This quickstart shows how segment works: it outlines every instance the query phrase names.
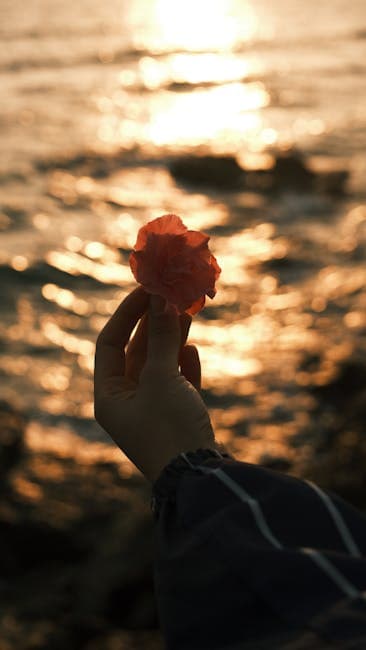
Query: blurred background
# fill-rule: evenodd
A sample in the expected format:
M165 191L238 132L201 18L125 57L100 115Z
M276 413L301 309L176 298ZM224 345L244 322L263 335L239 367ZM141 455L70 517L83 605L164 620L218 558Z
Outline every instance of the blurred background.
M107 3L91 0L30 0L25 7L19 0L0 0L0 139L0 381L1 385L0 426L0 650L44 649L129 650L162 648L153 595L152 568L152 529L148 486L93 419L92 378L95 338L111 313L135 284L127 260L140 225L167 212L176 212L190 228L205 230L222 270L217 295L194 320L190 339L199 346L204 374L204 394L218 437L237 458L312 479L365 509L366 323L366 8L364 0L276 0L112 0Z

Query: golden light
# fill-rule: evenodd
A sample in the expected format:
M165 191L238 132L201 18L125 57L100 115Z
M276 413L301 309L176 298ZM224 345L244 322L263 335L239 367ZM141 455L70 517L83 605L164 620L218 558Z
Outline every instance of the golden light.
M126 282L130 281L131 277L130 269L115 262L110 262L106 265L102 263L94 261L76 253L57 251L49 251L46 256L47 263L58 269L75 276L82 275L88 275L105 284L111 284L122 285Z
M291 291L286 293L281 294L277 294L271 295L266 298L266 306L270 309L275 311L279 310L283 310L297 307L301 305L303 300L300 292L296 291Z
M49 300L53 301L56 297L59 290L59 289L56 285L52 284L47 284L42 287L42 293L43 297Z
M83 240L78 237L73 235L68 237L65 243L66 248L72 252L76 252L80 251L83 245Z
M253 82L249 84L233 83L218 87L181 94L163 93L159 99L160 104L147 129L147 138L158 145L164 145L176 143L187 144L199 144L204 140L210 140L216 138L238 139L238 132L242 138L252 131L258 132L262 126L261 118L255 111L268 105L270 100L269 95L262 83Z
M100 242L94 241L93 241L86 243L84 251L87 256L93 259L98 259L102 258L105 252L106 247Z
M236 377L240 378L261 373L262 365L260 361L254 358L240 359L227 356L223 357L220 355L215 356L209 349L207 356L203 354L202 358L205 364L206 369L205 374L207 380L216 381L219 383L223 380L227 380L227 377L232 378Z
M261 139L265 145L272 145L276 143L278 139L278 133L275 129L271 128L264 128L261 134Z
M157 25L157 39L156 46L180 47L189 50L204 50L208 49L223 50L233 48L238 42L252 38L258 28L257 19L252 9L248 3L242 1L240 9L244 19L238 22L233 14L236 3L231 0L187 0L183 2L179 0L157 0L155 7L155 18Z
M357 311L352 311L347 313L344 317L344 321L347 327L349 328L353 328L364 327L366 322L366 318L365 314Z
M32 220L35 227L40 230L44 230L48 228L50 224L50 220L49 216L43 213L38 213L34 215Z
M262 72L263 64L254 57L239 51L239 46L254 37L260 27L255 10L248 2L236 0L188 0L184 3L173 0L156 0L146 4L142 1L130 7L128 18L134 45L148 52L132 70L130 66L116 74L116 89L110 96L101 95L96 101L101 114L97 131L98 139L106 144L118 144L124 148L138 144L146 148L171 146L178 148L209 143L216 152L230 150L263 151L267 146L276 144L281 137L278 131L264 124L260 111L270 105L270 95L263 82L250 80ZM69 201L73 199L70 181L60 178L55 191ZM129 88L142 86L149 91L143 104L128 93ZM121 204L127 207L131 204L121 198ZM122 107L123 119L119 116Z
M42 374L40 378L40 382L42 387L46 390L51 392L56 391L63 392L69 387L71 375L71 369L65 366L53 366L47 371Z
M168 60L168 67L170 78L177 83L182 83L187 82L191 84L208 83L217 83L232 82L243 79L254 72L254 67L245 59L232 55L209 53L197 54L186 53L173 55Z
M127 76L123 73L119 73L118 79L122 86L129 84L136 84L138 81L148 89L153 90L169 84L221 84L227 82L241 81L250 76L259 73L261 69L258 63L238 55L229 53L196 53L187 52L174 54L161 58L145 56L140 59L137 72ZM106 105L101 101L107 99L102 97L97 100L97 105L101 112L106 112ZM118 92L113 95L114 103L119 103ZM122 107L126 102L127 97L123 96ZM111 101L108 105L108 111L112 111Z
M138 229L140 224L139 221L127 212L123 212L112 222L107 225L107 230L106 237L107 241L116 246L127 249L131 249L135 245Z
M47 300L55 303L64 309L71 311L78 315L88 315L91 311L91 307L87 301L78 297L70 290L64 289L53 284L47 284L42 287L42 296Z
M84 356L89 356L94 354L94 344L89 340L77 337L66 332L50 319L44 318L41 323L41 327L44 334L47 339L56 345L63 348L68 352Z
M21 255L15 255L11 260L11 264L12 268L18 271L23 271L27 269L29 265L29 261L28 260L25 256Z
M145 87L151 90L159 88L163 83L167 81L168 75L167 70L154 58L146 56L141 59L139 63L139 68L142 81Z

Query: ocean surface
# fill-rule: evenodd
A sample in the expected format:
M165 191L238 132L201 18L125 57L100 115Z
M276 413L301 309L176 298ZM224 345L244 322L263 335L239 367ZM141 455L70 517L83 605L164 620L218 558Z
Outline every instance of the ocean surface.
M93 354L96 336L121 299L135 286L127 258L141 224L168 211L178 213L188 226L211 234L211 248L223 269L216 298L194 319L190 337L199 347L203 366L205 394L219 439L246 460L308 456L331 416L318 410L314 389L331 382L344 359L365 354L366 311L366 0L276 0L185 0L113 0L107 3L94 0L29 0L0 0L0 312L0 396L25 411L33 435L74 433L90 440L109 441L93 418L92 391ZM296 147L314 169L349 170L349 177L344 195L286 188L275 194L185 186L176 182L167 167L171 158L187 153L231 154L247 168L270 164L272 153Z

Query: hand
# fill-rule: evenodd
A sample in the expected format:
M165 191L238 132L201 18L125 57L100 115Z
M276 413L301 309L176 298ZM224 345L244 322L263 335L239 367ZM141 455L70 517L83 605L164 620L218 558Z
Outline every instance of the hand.
M185 345L192 317L185 314L179 317L174 313L164 311L165 301L158 296L150 296L141 288L137 288L123 301L100 334L97 341L95 363L95 418L122 450L150 481L154 481L170 460L182 452L195 450L199 448L215 448L214 435L208 412L199 393L201 375L198 351L194 346ZM139 321L135 336L129 342L132 331Z

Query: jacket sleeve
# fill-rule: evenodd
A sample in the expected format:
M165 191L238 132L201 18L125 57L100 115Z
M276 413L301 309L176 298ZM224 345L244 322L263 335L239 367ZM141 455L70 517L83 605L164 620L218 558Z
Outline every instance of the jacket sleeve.
M181 454L167 465L153 486L152 509L155 522L155 590L161 626L169 650L227 650L277 648L292 650L337 647L354 650L366 647L366 521L362 514L340 499L309 482L257 466L237 461L225 453L201 449Z

